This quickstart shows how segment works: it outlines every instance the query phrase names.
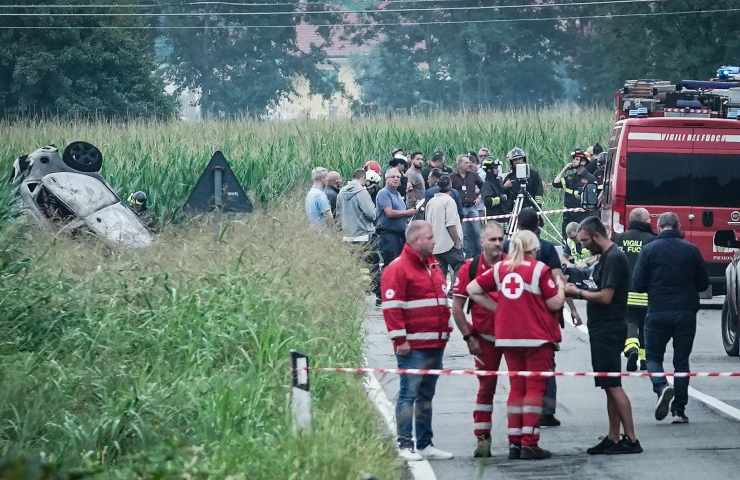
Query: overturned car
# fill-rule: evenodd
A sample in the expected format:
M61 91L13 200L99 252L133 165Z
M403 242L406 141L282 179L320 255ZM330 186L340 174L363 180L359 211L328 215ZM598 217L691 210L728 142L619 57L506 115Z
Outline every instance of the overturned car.
M125 205L111 187L99 173L103 160L101 152L91 143L77 141L69 144L61 154L55 145L44 146L28 155L22 155L15 160L11 180L16 189L22 208L37 224L53 233L67 233L76 237L87 235L97 237L111 247L126 247L139 248L149 246L153 241L152 235L134 212Z

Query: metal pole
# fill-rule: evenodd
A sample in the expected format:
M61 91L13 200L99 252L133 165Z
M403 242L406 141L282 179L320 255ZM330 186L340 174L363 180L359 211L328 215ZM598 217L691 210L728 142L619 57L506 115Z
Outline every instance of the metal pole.
M304 354L295 351L291 351L292 385L292 392L291 403L294 422L294 431L299 432L310 430L312 417L311 412L311 403L309 377L309 358Z
M214 170L214 203L215 207L219 210L223 210L223 169L220 167L216 167Z

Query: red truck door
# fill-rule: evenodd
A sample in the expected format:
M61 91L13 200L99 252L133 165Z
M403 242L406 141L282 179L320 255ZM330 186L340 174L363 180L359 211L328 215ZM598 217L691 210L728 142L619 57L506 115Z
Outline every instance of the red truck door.
M726 265L732 260L733 250L713 246L714 234L719 230L734 230L740 233L740 124L737 129L695 128L693 137L692 174L692 194L694 207L687 230L691 230L691 241L699 247L705 260L709 262L710 276L722 276Z

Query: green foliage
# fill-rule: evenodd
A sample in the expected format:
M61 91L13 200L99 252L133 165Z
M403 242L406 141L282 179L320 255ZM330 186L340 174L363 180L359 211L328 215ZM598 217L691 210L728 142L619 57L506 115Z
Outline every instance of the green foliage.
M84 18L56 17L1 17L0 22L0 87L0 117L104 117L169 117L176 111L175 99L165 94L163 80L153 72L157 69L154 59L154 37L145 31L78 29L47 29L5 30L5 26L51 27L115 25L116 21L102 17ZM13 9L13 13L44 13L37 9ZM47 3L69 3L52 1Z
M451 160L457 154L486 145L500 158L515 145L525 148L545 180L553 177L574 147L607 140L612 117L608 110L563 106L558 108L509 110L459 114L437 114L364 119L360 121L293 121L289 122L215 121L194 124L181 122L77 123L28 122L0 123L0 130L5 132L4 142L0 144L0 156L8 165L19 153L27 153L44 144L52 143L61 146L72 140L84 140L97 144L104 156L103 174L123 197L136 190L145 190L160 220L165 222L175 216L214 151L222 150L241 182L260 203L269 202L308 182L311 168L320 165L340 171L345 178L368 159L378 159L384 166L394 145L425 152L428 156L437 149L443 149ZM553 205L560 205L560 193L551 196Z
M569 73L580 85L579 99L587 101L609 102L615 90L623 85L626 79L653 78L677 81L683 79L708 80L720 65L737 64L740 51L740 38L732 33L740 21L740 12L654 16L589 20L570 24L563 48L570 54ZM593 7L583 10L589 14L622 13L653 13L736 8L738 3L729 0L709 1L674 0L676 1L651 4L649 9L644 5L622 5L618 7Z
M290 382L289 349L298 349L310 355L315 365L355 365L361 362L364 297L359 263L337 241L307 228L303 216L288 203L271 212L273 216L254 215L247 221L229 225L221 243L214 241L214 225L194 225L161 238L156 246L144 252L108 253L91 244L59 241L53 245L39 235L27 246L34 260L17 275L0 275L0 297L3 301L0 334L0 456L12 452L45 458L64 470L102 471L100 478L349 479L370 471L382 479L397 475L392 440L380 435L377 422L358 380L346 376L313 375L314 429L301 437L292 433L288 397ZM296 239L315 246L311 249L301 248Z
M562 95L555 68L559 58L558 51L553 48L553 40L560 35L553 23L453 23L467 20L478 21L500 17L523 18L544 13L535 8L517 10L435 11L371 14L370 18L379 24L357 35L358 39L374 38L381 40L372 53L356 60L357 80L362 89L362 103L372 105L382 110L403 109L407 111L477 109L484 107L551 103ZM397 22L454 22L448 24L389 26L383 24ZM414 6L418 8L450 7L442 2ZM490 6L490 2L466 1L464 6ZM405 8L395 4L388 9ZM503 5L522 2L498 2Z
M324 10L325 2L302 2L300 10L294 5L261 3L258 7L246 10L272 13L285 12L290 14L247 16L229 15L214 17L166 18L163 22L164 26L197 26L206 25L217 28L199 30L169 30L166 35L171 46L167 69L168 76L178 87L178 92L187 88L200 94L201 113L207 118L231 118L241 116L257 116L265 113L267 108L294 91L294 79L299 75L309 79L311 92L330 96L338 87L335 70L327 60L324 52L317 48L305 52L298 43L298 30L311 29L309 23L320 24L335 21L335 15L302 15L301 9ZM215 11L211 5L194 6L192 2L180 2L187 4L187 11L193 13ZM217 5L216 12L245 11L243 7ZM317 29L317 38L322 41L328 41L328 29ZM299 28L258 28L271 25L296 25L302 23ZM182 6L170 3L165 12L183 11ZM244 24L258 27L242 28Z

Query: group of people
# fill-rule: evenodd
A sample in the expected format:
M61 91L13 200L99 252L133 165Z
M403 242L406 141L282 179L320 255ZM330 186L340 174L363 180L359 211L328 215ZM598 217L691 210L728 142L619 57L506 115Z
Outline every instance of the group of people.
M372 274L377 306L381 307L399 368L442 368L444 349L452 333L451 314L479 370L498 370L503 358L509 371L553 371L564 325L563 306L568 304L574 326L583 323L573 300L585 300L593 370L600 372L621 372L623 353L627 358L627 370L663 371L663 358L668 341L674 340L674 370L688 371L699 293L707 288L708 278L698 249L682 239L677 215L667 212L658 218L659 235L653 234L648 212L640 207L631 211L628 231L611 238L594 212L566 212L563 219L564 248L561 255L553 244L540 237L543 184L536 170L516 168L527 163L526 153L516 146L507 155L511 171L503 176L500 163L490 157L487 148L457 156L455 171L445 165L444 154L437 151L426 165L423 153L394 150L385 171L378 162L370 161L353 172L351 181L343 186L340 174L320 167L312 171L313 186L306 197L306 213L312 225L339 228L345 241L365 257ZM539 446L540 428L561 425L555 414L557 388L554 376L512 376L507 408L510 459L543 459L552 454ZM453 458L451 454L432 445L432 403L438 377L433 375L401 375L396 411L398 445L405 460ZM634 427L630 398L622 388L620 377L595 377L595 385L605 391L608 432L598 444L586 450L590 454L619 454L643 452ZM598 144L586 150L577 149L551 185L563 189L565 208L577 208L586 185L603 183L606 155ZM473 413L476 457L490 457L493 402L498 377L481 375ZM651 377L656 399L655 418L662 421L671 412L674 423L687 423L688 378L677 378L672 387L663 377ZM515 218L517 231L506 240L506 228L497 221L478 222L482 216L506 215L520 194L523 207Z
M434 227L429 221L415 220L408 225L405 245L399 258L384 270L381 283L383 313L399 368L443 369L443 352L453 330L448 321L451 313L478 370L499 370L501 359L505 359L509 371L545 372L554 370L554 354L561 340L559 315L567 298L586 301L592 368L598 372L620 372L622 350L630 323L636 322L645 333L648 371L662 372L666 345L672 338L674 345L674 365L676 372L688 372L690 351L696 329L697 293L707 288L708 278L699 250L682 238L678 217L670 211L658 217L659 234L646 241L644 225L650 223L645 209L632 210L630 230L612 240L600 220L592 216L581 221L575 230L578 243L598 257L586 283L572 283L540 259L543 243L527 222L536 212L526 208L520 215L520 229L505 243L504 229L498 222L487 222L481 236L482 255L466 260L454 282L454 301L450 312L441 268L433 253L435 244ZM452 459L452 454L436 447L432 441L432 402L438 377L433 375L401 375L396 413L399 450L405 460ZM538 446L549 376L511 376L507 407L509 458L528 460L549 458L552 453ZM595 377L595 385L605 391L608 432L598 444L586 450L588 454L632 454L644 451L637 437L630 399L622 387L620 377ZM474 457L491 457L492 412L497 376L478 376L479 385L473 413L473 432L477 440ZM688 377L676 378L672 387L663 376L650 377L656 394L655 419L662 420L671 412L674 423L687 423ZM637 294L647 300L638 323L631 298Z

